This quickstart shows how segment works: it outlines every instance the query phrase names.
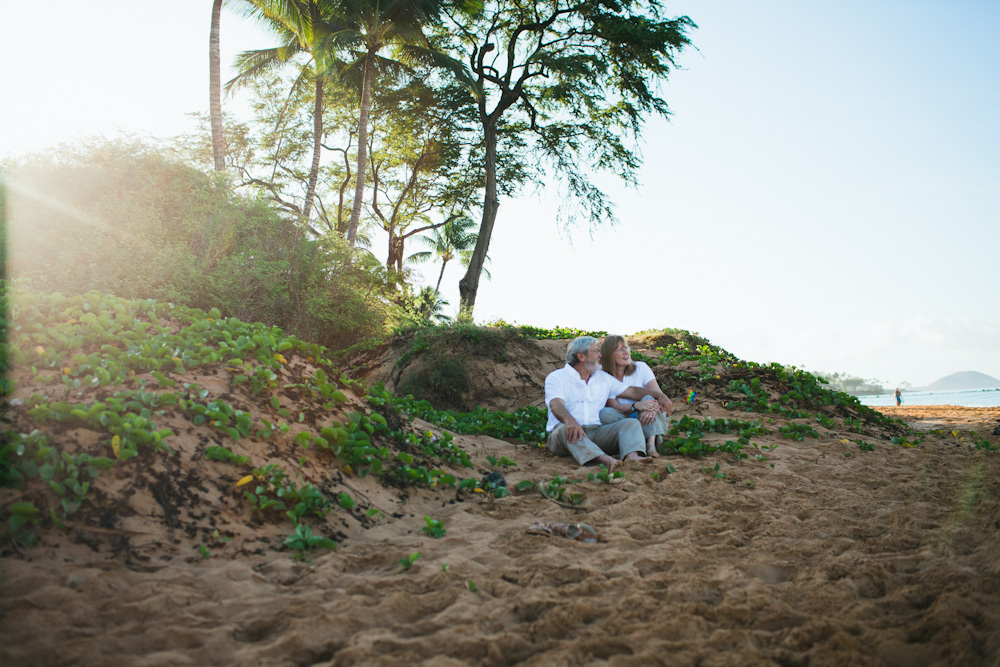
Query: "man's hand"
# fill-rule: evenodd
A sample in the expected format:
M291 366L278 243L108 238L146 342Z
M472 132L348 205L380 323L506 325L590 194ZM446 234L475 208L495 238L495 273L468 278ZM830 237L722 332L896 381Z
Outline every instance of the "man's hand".
M585 436L585 432L578 422L568 411L562 398L555 398L550 402L548 407L557 418L561 422L566 425L566 438L568 443L576 443Z
M665 394L661 393L657 398L657 402L662 410L669 416L671 415L673 408L672 402L670 400Z

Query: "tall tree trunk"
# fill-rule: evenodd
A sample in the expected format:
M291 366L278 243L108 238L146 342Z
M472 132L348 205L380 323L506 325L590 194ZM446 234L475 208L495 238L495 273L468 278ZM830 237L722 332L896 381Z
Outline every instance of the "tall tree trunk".
M497 134L495 118L488 117L483 121L486 150L486 183L481 224L476 245L470 260L466 274L459 282L460 300L459 316L471 320L475 304L481 274L486 258L497 213L499 201L497 196L496 169Z
M339 189L339 196L337 210L337 221L336 228L337 232L342 234L346 232L346 225L343 218L344 208L345 192L351 179L351 170L348 152L349 146L344 151L345 173L345 177Z
M220 43L220 28L222 0L214 0L213 4L210 37L210 113L214 164L217 171L225 171L225 146L221 99L221 66Z
M366 177L367 157L367 133L370 111L371 84L373 79L374 61L375 52L370 48L365 58L360 114L358 129L358 150L356 188L351 217L348 228L348 241L351 246L355 245L360 218Z
M402 239L395 234L394 227L388 230L389 235L388 244L388 255L386 264L386 268L390 271L394 271L401 275L402 273L403 249L404 245Z
M317 70L316 83L316 93L314 107L314 137L313 156L303 211L303 219L308 220L310 216L315 195L321 156L323 128L323 94L324 86L321 73Z
M435 289L435 293L438 294L440 293L440 285L442 281L444 272L447 264L449 260L445 258L442 263L442 267L439 276Z

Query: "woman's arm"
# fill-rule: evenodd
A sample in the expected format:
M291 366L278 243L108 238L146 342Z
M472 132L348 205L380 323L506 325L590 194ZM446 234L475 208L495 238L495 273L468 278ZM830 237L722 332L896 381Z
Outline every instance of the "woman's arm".
M639 401L646 395L652 395L656 400L656 409L665 411L667 415L671 414L673 409L672 402L659 387L655 380L650 380L645 387L630 387L618 395L632 400ZM653 406L645 403L636 403L636 409L651 409Z
M614 409L626 415L630 414L635 409L633 404L625 404L613 398L607 400L606 407Z

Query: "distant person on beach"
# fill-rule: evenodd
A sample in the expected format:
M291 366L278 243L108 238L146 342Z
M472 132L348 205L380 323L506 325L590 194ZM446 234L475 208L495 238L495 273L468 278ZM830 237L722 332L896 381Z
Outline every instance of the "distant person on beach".
M651 457L645 456L646 442L639 420L623 419L611 424L601 425L599 413L610 398L623 397L637 402L651 392L645 388L628 386L602 370L599 363L601 356L596 338L582 335L572 341L567 349L565 366L550 373L545 379L545 402L548 409L548 449L558 456L572 456L581 466L595 461L606 465L610 471L619 464L619 460L650 461ZM664 410L670 406L670 400L659 390L657 399Z
M898 406L902 405L901 404L901 393L900 391L897 387L895 390L895 397L897 405Z
M645 394L640 401L634 401L627 398L610 398L607 402L606 407L600 411L600 419L603 424L611 424L624 419L635 418L641 425L646 442L646 455L653 457L659 457L657 449L668 429L672 405L668 398L666 409L654 397L654 393L663 393L658 384L649 365L641 361L633 361L630 356L630 350L623 336L616 335L606 337L600 348L602 369L628 386L645 389Z

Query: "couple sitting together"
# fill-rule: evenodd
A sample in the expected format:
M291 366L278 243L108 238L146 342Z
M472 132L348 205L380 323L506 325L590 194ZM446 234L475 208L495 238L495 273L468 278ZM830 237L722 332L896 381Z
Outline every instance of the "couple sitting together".
M629 348L621 335L607 336L598 350L598 340L589 336L581 336L573 340L567 348L566 366L547 375L545 383L545 402L548 409L548 448L557 455L574 457L581 466L591 462L606 464L610 470L619 464L619 460L648 461L659 455L656 448L666 433L672 406L671 401L658 386L651 370L646 363L631 361Z

